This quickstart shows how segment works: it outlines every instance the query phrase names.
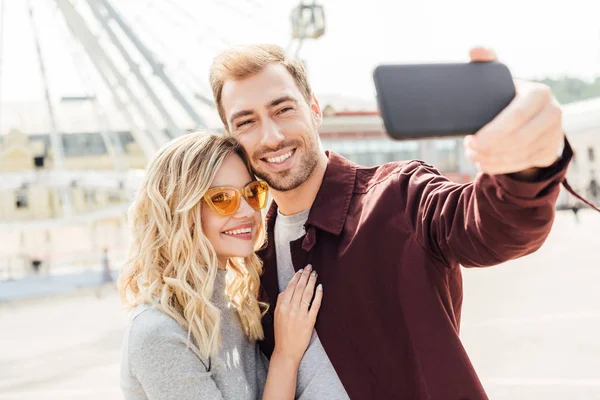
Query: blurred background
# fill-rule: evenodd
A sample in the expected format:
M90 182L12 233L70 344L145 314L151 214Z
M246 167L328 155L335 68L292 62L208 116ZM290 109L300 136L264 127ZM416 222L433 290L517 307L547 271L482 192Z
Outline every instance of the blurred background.
M463 157L462 139L393 142L385 134L375 99L371 70L379 63L467 62L469 48L475 45L491 46L516 77L546 82L563 106L566 131L576 153L567 176L575 191L600 205L600 4L593 0L577 0L553 5L538 0L520 1L431 0L422 2L309 0L0 0L0 399L121 399L118 379L121 341L126 321L114 285L129 242L126 209L141 180L147 161L165 141L196 128L222 131L207 80L212 57L232 45L258 42L279 44L305 64L325 116L320 132L324 146L366 166L402 159L422 159L434 165L455 182L468 182L475 176L476 168ZM600 260L595 250L600 246L600 216L563 190L558 203L556 224L540 252L495 268L466 271L462 338L491 399L600 399Z

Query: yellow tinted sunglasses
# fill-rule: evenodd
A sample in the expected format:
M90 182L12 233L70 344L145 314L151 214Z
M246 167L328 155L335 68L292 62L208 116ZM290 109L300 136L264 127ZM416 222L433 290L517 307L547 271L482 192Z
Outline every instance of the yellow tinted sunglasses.
M232 187L217 187L209 189L203 198L212 210L222 216L227 216L235 214L239 209L242 196L252 208L257 211L265 208L268 198L268 184L263 181L253 181L241 189L242 190Z

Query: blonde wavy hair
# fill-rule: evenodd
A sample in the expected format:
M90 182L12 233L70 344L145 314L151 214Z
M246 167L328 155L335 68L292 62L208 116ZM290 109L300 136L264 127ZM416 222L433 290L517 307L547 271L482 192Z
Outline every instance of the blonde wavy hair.
M129 216L132 234L129 259L123 266L119 280L119 293L126 307L130 309L142 303L150 303L170 316L186 329L203 356L208 357L215 354L221 344L220 327L220 310L211 302L218 265L218 259L213 247L202 231L201 210L201 201L225 159L235 153L243 159L252 177L249 161L246 154L234 139L200 132L195 132L176 138L164 146L150 163L142 186L129 210ZM264 335L261 323L267 304L258 301L258 297L262 264L259 258L254 254L244 259L233 258L228 260L229 272L226 287L227 296L238 314L247 337L253 341L262 339ZM256 250L262 245L266 236L262 219L254 245Z

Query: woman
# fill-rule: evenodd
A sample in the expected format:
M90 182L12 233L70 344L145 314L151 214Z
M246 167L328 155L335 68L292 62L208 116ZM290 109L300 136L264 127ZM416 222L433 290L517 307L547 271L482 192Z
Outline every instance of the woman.
M149 166L146 178L130 210L132 229L131 255L119 279L119 288L122 299L133 312L124 340L121 370L121 386L126 399L294 399L298 365L308 345L322 298L322 288L315 289L316 275L306 268L295 275L279 298L275 314L275 330L276 348L271 358L267 376L267 362L255 342L263 338L261 319L268 305L258 300L261 263L254 251L264 243L264 229L261 213L267 202L268 188L264 182L254 180L246 155L233 139L193 132L175 139L162 148Z

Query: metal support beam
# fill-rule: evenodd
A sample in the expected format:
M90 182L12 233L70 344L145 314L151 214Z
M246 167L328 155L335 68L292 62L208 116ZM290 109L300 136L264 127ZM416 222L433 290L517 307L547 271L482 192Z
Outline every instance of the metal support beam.
M110 89L116 104L122 112L131 127L132 133L136 141L142 148L147 157L151 158L167 139L165 134L157 129L151 118L130 88L125 79L100 45L83 18L73 6L69 0L56 0L59 8L63 14L68 25L76 38L80 41L100 75ZM142 131L130 109L132 103L142 120L146 123L148 128L147 132ZM118 89L124 89L126 100L122 99Z
M71 57L82 82L86 86L86 95L81 100L90 102L96 119L99 124L99 131L108 153L114 161L115 167L118 171L123 171L129 167L123 146L118 136L118 132L110 130L106 113L98 101L92 78L88 73L90 68L83 62L82 55L78 50L78 43L72 32L66 26L61 24L64 31L64 37L66 46L71 49Z
M164 119L171 137L176 137L181 135L182 131L178 128L169 112L165 108L152 88L140 70L139 66L135 62L129 54L109 24L107 16L108 10L105 10L105 16L100 9L101 7L99 0L86 0L96 18L107 33L112 42L117 48L127 63L129 67L135 76L147 93L152 102Z
M184 109L197 126L199 128L206 128L206 124L200 116L170 79L165 73L163 64L159 63L154 57L151 51L142 43L112 6L108 0L96 0L103 4L110 16L121 28L151 66L156 76L159 77L170 91L175 99Z
M48 81L44 61L41 52L39 40L39 33L35 22L31 0L28 3L28 12L32 28L41 76L44 88L45 99L48 110L50 121L50 139L53 155L54 169L61 173L65 172L62 138L58 131L57 127L55 114L49 91ZM69 218L72 214L72 207L71 200L68 188L62 188L58 190L65 216Z

